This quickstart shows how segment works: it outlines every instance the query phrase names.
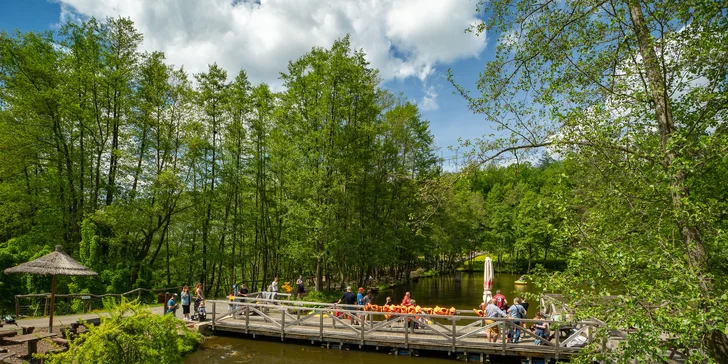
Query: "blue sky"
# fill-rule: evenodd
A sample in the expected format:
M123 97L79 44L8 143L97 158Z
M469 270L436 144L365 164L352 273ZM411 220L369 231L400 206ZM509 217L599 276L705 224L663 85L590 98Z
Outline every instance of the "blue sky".
M444 77L451 68L458 82L472 90L485 61L492 59L495 47L492 35L478 37L461 31L478 18L473 1L451 0L404 0L396 2L361 0L357 1L321 0L264 0L254 3L243 0L234 3L226 0L54 0L0 0L0 29L5 30L40 31L55 30L61 21L86 17L126 16L131 18L146 38L142 46L145 50L163 50L171 64L182 65L191 72L199 71L214 60L233 74L244 67L253 80L276 85L278 72L283 71L287 61L298 57L314 46L328 46L336 39L350 33L354 47L363 48L373 66L379 68L386 88L417 103L425 119L430 120L432 133L449 170L458 154L448 148L458 146L458 138L470 139L495 132L484 118L469 111L464 98L453 94L454 89Z

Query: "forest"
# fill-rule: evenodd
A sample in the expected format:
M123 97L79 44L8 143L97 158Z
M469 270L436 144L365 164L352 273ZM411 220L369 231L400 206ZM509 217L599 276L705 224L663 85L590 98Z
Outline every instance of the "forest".
M165 62L164 53L140 51L142 36L127 18L64 24L58 32L0 34L0 268L7 267L41 256L58 244L101 275L94 280L61 279L60 291L103 293L204 282L207 294L222 295L232 283L245 282L258 291L274 277L292 281L300 274L311 279L312 290L335 290L350 282L362 283L369 275L386 282L404 280L417 268L450 273L470 251L488 251L497 263L515 261L541 291L561 293L572 309L575 320L597 318L605 324L598 334L606 337L613 328L638 331L609 352L589 347L577 360L584 362L660 361L669 347L694 348L694 361L728 362L728 191L725 178L728 168L728 13L721 1L577 1L537 3L519 0L477 2L484 20L467 31L497 39L494 59L486 61L473 91L449 72L448 79L473 112L498 129L496 134L463 141L465 164L457 171L444 170L428 125L415 104L382 88L378 73L347 37L292 60L281 75L284 91L252 83L243 69L234 75L213 63L205 73L193 74ZM5 296L48 290L47 278L2 275L0 289ZM546 269L552 259L564 262L558 270Z
M19 33L0 37L1 102L0 117L0 262L6 268L45 255L58 244L84 264L101 273L97 279L62 279L61 292L121 293L134 288L170 287L201 282L212 296L225 295L233 283L246 283L254 290L264 289L276 275L291 282L301 273L318 289L341 289L345 282L361 283L371 275L384 283L405 280L416 267L450 272L466 253L492 246L497 252L521 254L530 264L536 252L549 253L554 225L540 226L539 216L549 213L537 207L541 185L553 183L539 180L561 164L546 160L540 166L492 166L472 176L443 170L428 125L414 104L381 88L376 70L369 67L362 52L352 49L348 37L338 41L329 49L316 48L291 64L281 76L286 91L275 93L265 84L251 84L244 70L232 76L214 63L205 73L191 75L165 62L164 53L139 51L142 38L128 18L65 24L57 34ZM45 292L48 286L43 278L2 275L0 287L8 295ZM439 190L442 180L454 186Z

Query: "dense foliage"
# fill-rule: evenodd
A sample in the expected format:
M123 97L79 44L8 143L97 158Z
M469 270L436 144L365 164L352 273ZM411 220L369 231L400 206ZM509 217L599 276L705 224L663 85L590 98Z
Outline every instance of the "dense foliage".
M423 217L435 204L417 193L443 173L433 152L433 137L416 106L381 89L377 71L369 67L361 51L352 50L347 37L334 43L330 49L317 48L291 63L281 77L286 91L275 93L265 84L252 85L244 71L231 75L214 63L208 71L190 76L182 69L165 63L164 53L138 51L142 37L128 19L63 24L59 32L0 34L0 269L44 255L56 243L100 275L92 279L59 278L59 292L121 293L137 287L152 288L203 282L208 293L222 296L234 282L246 282L252 291L264 288L276 276L292 281L300 274L315 278L316 288L337 288L345 282L360 282L371 275L402 281L426 255L428 264L449 268L463 252L467 231L456 225L470 213L455 206L436 216L442 223L426 222ZM0 287L6 295L49 290L48 278L24 276L0 276Z
M158 316L147 309L139 306L132 302L125 302L111 310L109 317L102 317L101 324L97 326L89 325L88 331L70 341L68 350L61 353L47 355L46 360L50 363L60 364L91 363L116 363L120 364L133 363L181 363L184 355L194 350L201 341L201 335L187 328L183 322L170 315Z
M504 157L529 158L545 149L560 156L568 165L559 182L570 186L568 194L556 189L548 208L561 225L557 240L570 243L572 250L567 271L556 274L542 274L537 277L546 291L564 293L577 318L595 317L606 323L602 336L610 330L634 331L614 350L601 353L599 344L583 354L583 362L661 362L668 347L691 347L691 361L728 362L728 343L726 327L728 307L728 243L725 232L728 227L728 190L724 174L728 167L728 66L728 14L724 3L708 1L574 1L546 2L520 0L479 2L486 21L472 28L479 33L486 30L499 39L495 60L487 62L479 81L477 97L458 87L474 111L499 126L501 137L474 141L473 168ZM549 220L542 218L532 224L546 224Z

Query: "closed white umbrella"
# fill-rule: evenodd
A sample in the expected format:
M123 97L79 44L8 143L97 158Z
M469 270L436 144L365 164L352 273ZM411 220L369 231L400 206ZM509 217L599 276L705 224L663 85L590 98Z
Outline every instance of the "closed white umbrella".
M492 261L490 257L486 257L484 264L484 278L483 289L484 287L483 296L483 302L488 304L492 298L492 294L491 290L493 286L493 282L494 274Z

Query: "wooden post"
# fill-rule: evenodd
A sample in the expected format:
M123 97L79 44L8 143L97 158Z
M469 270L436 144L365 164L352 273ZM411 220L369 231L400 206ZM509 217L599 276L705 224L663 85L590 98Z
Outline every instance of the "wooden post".
M246 319L245 326L246 334L250 333L249 332L249 311L250 307L248 303L246 301L246 304L245 309L246 307L245 314L245 321Z
M324 321L324 310L320 311L320 318L319 323L320 327L319 329L320 339L322 343L323 341Z
M452 352L455 353L456 349L456 339L457 335L456 320L455 318L452 318Z
M502 335L502 349L503 355L505 355L506 347L506 340L507 334L506 330L507 326L505 319L504 321L501 321L500 326L501 326L500 335Z
M37 340L31 340L29 341L28 342L28 354L32 359L32 355L37 352ZM56 275L52 276L55 277L55 276Z
M360 347L364 345L365 337L366 319L367 315L366 313L362 313L362 321L364 322L360 322Z
M15 316L18 317L20 316L20 307L19 303L20 299L16 294L15 299Z
M408 323L409 323L407 314L405 314L404 317L404 324L405 342L405 348L408 349L408 329L409 331Z
M52 275L52 284L51 297L50 310L49 329L49 333L52 333L53 325L54 302L55 298L56 284L56 275Z
M560 340L561 332L559 328L556 333L556 338L555 336L556 343L555 341L556 346L555 355L555 360L558 361L560 348Z
M213 301L212 304L212 322L211 324L213 332L215 330L216 312L216 301Z
M284 341L285 329L285 325L286 311L285 306L282 310L282 314L281 329L281 341Z

